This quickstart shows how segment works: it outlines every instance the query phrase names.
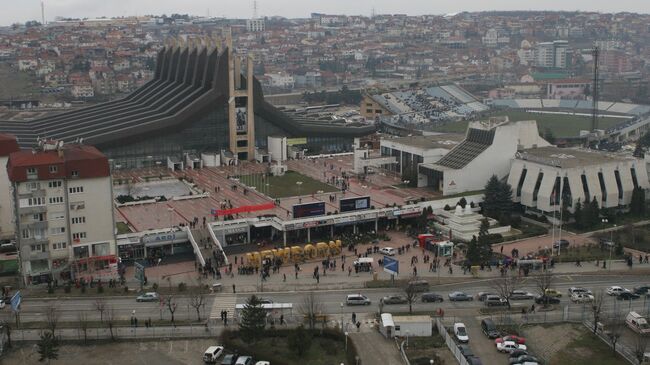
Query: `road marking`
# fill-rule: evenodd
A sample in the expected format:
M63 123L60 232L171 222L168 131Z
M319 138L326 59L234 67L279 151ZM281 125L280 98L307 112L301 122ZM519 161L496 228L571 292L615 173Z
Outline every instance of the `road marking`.
M215 296L212 307L210 313L210 319L214 319L221 320L221 311L226 310L228 314L228 318L232 320L234 318L235 308L236 303L237 299L235 294L224 294Z

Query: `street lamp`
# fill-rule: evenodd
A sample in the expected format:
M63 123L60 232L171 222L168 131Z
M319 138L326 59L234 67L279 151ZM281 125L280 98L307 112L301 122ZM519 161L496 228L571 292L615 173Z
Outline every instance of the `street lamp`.
M298 196L302 195L301 194L301 185L304 183L301 181L297 181L296 184L298 187Z
M347 349L348 337L349 333L346 331L345 333L344 331L345 339L345 350L347 354Z
M610 230L610 240L609 265L608 270L612 271L611 270L612 260L612 252L614 244L613 237L613 231L615 230L616 226L616 224L613 224L614 228ZM600 221L605 224L609 223L608 222L608 219L606 218L604 218Z
M344 326L343 311L344 304L342 301L340 304L341 324L341 328L342 332L344 330Z

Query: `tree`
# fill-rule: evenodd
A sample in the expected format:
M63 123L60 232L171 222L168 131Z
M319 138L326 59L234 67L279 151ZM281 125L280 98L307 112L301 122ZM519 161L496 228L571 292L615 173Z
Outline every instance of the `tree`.
M630 207L630 211L633 215L638 216L643 216L645 213L645 208L646 204L645 199L645 190L642 188L637 186L633 190L631 198Z
M253 295L248 299L241 312L241 320L239 326L242 337L245 341L255 341L263 335L266 323L266 312L262 306L260 300L257 296Z
M40 339L37 345L38 346L39 362L47 361L48 364L50 364L51 360L54 360L58 359L58 355L59 347L58 339L54 336L53 332L47 331L40 334Z
M544 296L545 299L543 303L543 307L546 308L549 306L548 302L548 298L546 295L547 292L551 287L553 283L554 277L550 270L546 270L541 273L534 276L533 279L536 285L539 290L540 295Z
M54 334L58 326L59 316L58 308L53 304L49 304L45 309L45 314L46 322L48 330Z
M459 205L464 209L466 207L467 203L467 201L465 197L463 197L458 201L457 205Z
M499 278L493 280L493 288L501 298L505 299L509 310L511 308L510 298L512 297L512 292L520 288L522 284L522 279L518 275L506 273L506 275Z
M87 342L87 332L89 325L88 315L86 311L82 310L81 310L77 312L77 316L79 328L83 333L84 337L84 344L88 343Z
M318 299L313 291L303 297L303 301L299 308L300 313L301 313L307 322L310 330L314 330L317 321L317 317L322 314L322 307L321 303Z
M468 245L466 256L469 265L479 265L482 261L481 249L479 248L478 243L476 236L473 236L471 240Z
M308 351L311 346L312 342L312 336L311 332L307 331L302 324L291 331L287 338L288 346L300 357L304 355Z
M94 307L100 314L100 322L103 323L103 317L106 310L106 303L104 299L97 299L94 303Z
M583 212L582 205L580 199L578 199L575 206L573 215L574 215L575 224L577 228L582 228L583 226Z
M484 190L484 199L482 207L483 209L483 215L497 219L499 211L498 208L498 199L499 193L500 183L496 175L492 175L486 184Z
M499 187L497 193L497 204L498 215L495 219L499 220L500 223L505 224L509 224L512 208L513 203L512 196L512 189L510 185L505 182L500 182Z
M622 335L624 324L623 326L624 321L620 317L620 313L616 312L610 315L609 319L607 323L607 336L610 341L612 345L613 354L616 355L616 347L617 343Z
M171 321L173 325L175 322L174 314L177 309L177 304L174 296L173 295L169 295L165 300L165 304L171 316Z
M415 286L410 284L407 280L403 285L402 289L404 293L405 297L406 300L409 306L409 314L412 314L412 307L413 303L417 300L418 294L417 290Z
M593 333L595 334L598 329L598 324L601 318L602 308L605 299L603 290L599 290L598 292L594 293L594 298L591 304L592 317L594 322Z
M197 321L200 321L200 311L201 307L205 305L206 300L205 293L206 295L204 288L202 284L199 284L198 288L192 292L189 303L191 307L193 307L196 311L197 317Z
M106 318L107 322L106 323L109 329L111 337L111 340L115 341L115 336L113 330L113 328L115 324L116 318L114 308L111 306L107 308L106 313Z

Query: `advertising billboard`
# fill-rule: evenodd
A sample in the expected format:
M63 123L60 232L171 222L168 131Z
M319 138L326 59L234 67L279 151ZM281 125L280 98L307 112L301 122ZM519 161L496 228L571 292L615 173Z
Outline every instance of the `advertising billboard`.
M235 104L236 126L238 131L243 131L247 129L247 97L235 97Z
M309 203L293 205L293 218L298 218L318 216L325 215L325 202L315 202L313 203Z
M364 197L359 197L343 199L340 199L340 212L347 212L368 209L371 207L370 203L370 196L362 196Z

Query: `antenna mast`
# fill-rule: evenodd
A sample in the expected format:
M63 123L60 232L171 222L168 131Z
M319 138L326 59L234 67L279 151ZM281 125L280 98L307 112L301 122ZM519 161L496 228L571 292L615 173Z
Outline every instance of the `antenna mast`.
M257 1L255 0L253 2L253 19L257 19Z
M592 97L592 132L595 132L597 128L598 108L599 92L599 50L598 46L595 46L592 51L594 65L593 68L593 74Z

